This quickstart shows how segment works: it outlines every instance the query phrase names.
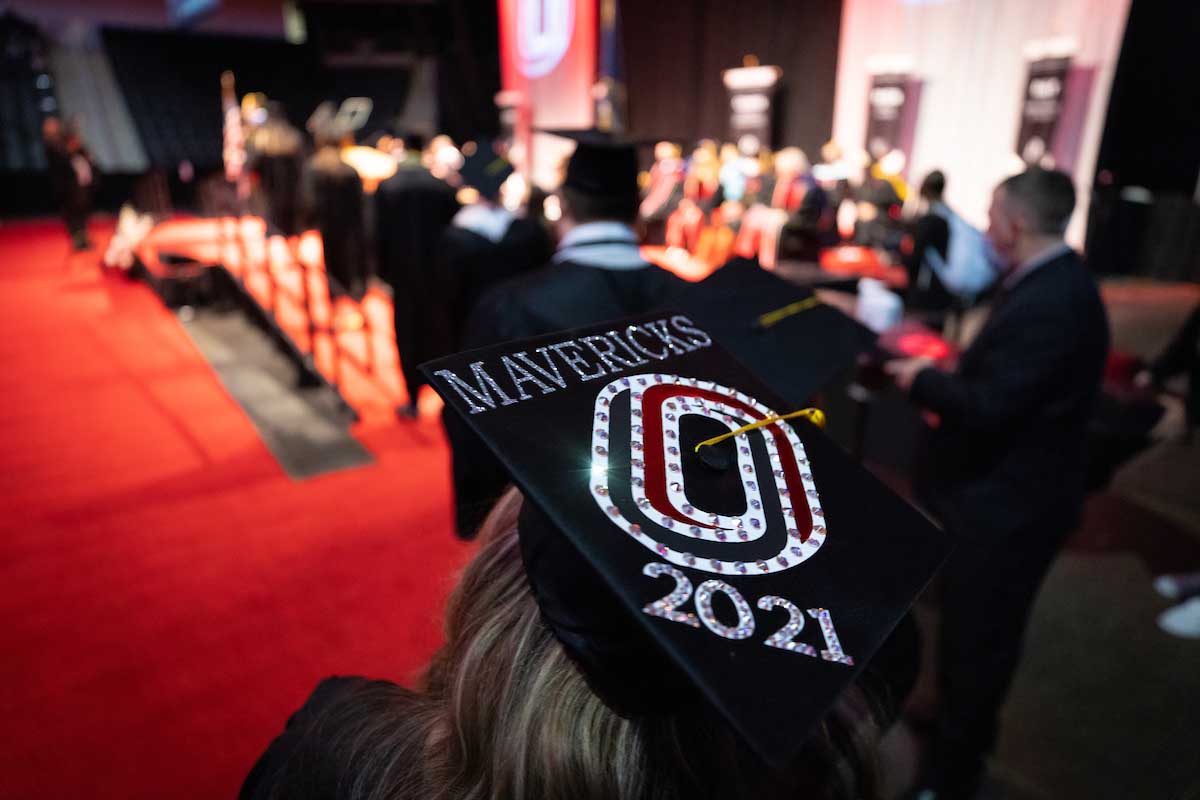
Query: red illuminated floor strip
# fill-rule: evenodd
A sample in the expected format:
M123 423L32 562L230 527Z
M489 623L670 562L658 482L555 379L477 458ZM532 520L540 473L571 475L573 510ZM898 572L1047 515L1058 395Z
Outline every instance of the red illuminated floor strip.
M257 217L209 219L180 219L159 223L141 243L136 252L146 269L156 274L168 274L171 268L163 262L170 255L209 264L220 264L236 278L258 305L268 312L301 353L311 355L318 372L337 388L365 425L393 424L395 407L408 402L394 340L392 301L385 291L373 285L359 302L344 296L331 303L320 236L313 230L296 237L267 236L265 221ZM442 403L431 391L420 396L421 415L436 415Z

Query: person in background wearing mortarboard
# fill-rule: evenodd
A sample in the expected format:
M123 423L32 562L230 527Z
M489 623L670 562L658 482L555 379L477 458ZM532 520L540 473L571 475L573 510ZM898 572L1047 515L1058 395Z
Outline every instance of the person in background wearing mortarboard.
M516 215L501 204L501 190L507 178L513 174L513 166L486 141L471 144L460 171L465 187L459 194L459 200L469 200L455 215L450 226L445 229L438 244L437 282L449 314L452 331L452 346L442 356L461 349L463 332L469 313L484 292L497 283L544 265L551 255L552 247L547 231L536 220Z
M459 209L454 190L449 184L433 176L422 162L425 137L413 131L404 136L404 157L394 175L380 184L375 196L379 277L392 287L396 344L408 398L407 404L397 409L399 416L416 418L419 389L425 382L417 368L419 364L433 356L451 351L454 337L447 311L437 299L434 283L439 238Z
M1020 657L1023 634L1036 593L1059 548L1079 522L1085 492L1085 435L1099 395L1109 338L1106 314L1093 277L1063 237L1076 200L1070 177L1061 172L1032 169L1003 181L993 193L988 236L1003 264L999 290L990 318L950 374L924 359L900 360L884 367L917 406L934 413L939 421L930 438L931 464L923 477L923 499L960 543L942 573L939 667L942 694L932 754L923 779L927 799L969 800L979 784L997 733L999 712Z
M366 287L367 250L364 217L364 198L362 181L356 171L341 159L339 148L343 143L353 143L353 134L331 121L314 127L312 131L317 149L305 164L301 174L301 215L305 224L315 225L321 236L326 273L332 280L330 287L331 294L345 293L360 298Z
M634 227L640 205L635 146L594 131L555 131L578 144L567 164L565 177L559 193L562 207L559 245L547 267L499 284L483 295L468 319L463 343L468 349L549 333L649 311L664 305L683 285L680 278L642 259ZM443 416L452 449L458 535L468 539L507 483L508 476L449 409Z

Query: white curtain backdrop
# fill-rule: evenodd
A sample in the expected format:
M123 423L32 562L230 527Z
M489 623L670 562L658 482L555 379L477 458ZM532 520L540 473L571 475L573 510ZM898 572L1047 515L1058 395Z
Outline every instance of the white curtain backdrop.
M903 67L922 84L913 150L907 173L913 185L935 167L947 173L947 202L980 228L986 227L986 213L993 185L1022 166L1014 152L1026 79L1029 50L1054 41L1072 51L1073 67L1094 68L1073 174L1080 200L1067 237L1074 246L1082 246L1087 203L1114 70L1127 17L1129 0L844 0L834 116L834 138L849 152L863 149L871 73Z

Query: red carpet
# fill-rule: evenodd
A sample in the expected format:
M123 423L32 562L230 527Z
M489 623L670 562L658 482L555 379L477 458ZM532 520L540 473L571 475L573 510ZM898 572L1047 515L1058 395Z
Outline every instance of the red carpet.
M253 760L320 676L353 673L407 680L438 644L442 599L469 550L451 537L447 450L435 418L407 425L371 418L354 431L378 459L374 465L296 484L285 476L173 317L145 286L100 275L96 253L68 257L62 226L49 222L0 225L0 441L0 623L5 645L0 671L0 797L224 798L232 796ZM93 234L103 244L108 232L98 227Z

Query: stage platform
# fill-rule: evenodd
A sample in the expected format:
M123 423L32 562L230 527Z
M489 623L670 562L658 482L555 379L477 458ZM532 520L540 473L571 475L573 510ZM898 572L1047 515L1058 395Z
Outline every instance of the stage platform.
M137 273L170 305L183 305L210 293L227 296L231 290L246 302L247 309L314 380L327 382L343 399L350 410L368 426L393 421L396 406L409 402L400 373L393 330L392 305L387 287L373 282L359 301L343 296L331 301L319 234L311 232L292 238L268 234L265 222L258 217L173 219L157 224L136 248ZM422 415L436 417L441 401L430 391L419 397Z

